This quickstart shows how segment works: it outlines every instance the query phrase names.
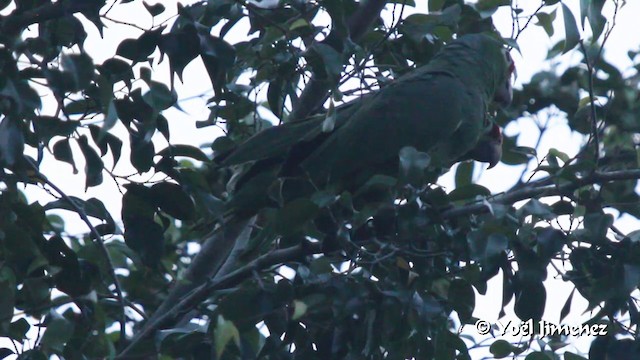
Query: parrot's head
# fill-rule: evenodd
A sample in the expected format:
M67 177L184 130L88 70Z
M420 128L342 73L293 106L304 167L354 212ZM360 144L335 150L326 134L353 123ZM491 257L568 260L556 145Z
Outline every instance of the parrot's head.
M457 77L466 84L482 90L486 96L487 104L493 102L502 107L508 106L511 102L513 96L511 83L512 77L515 73L515 64L503 41L489 34L483 33L474 33L461 36L444 47L434 58L429 66L432 71L446 71Z
M515 64L507 49L503 48L502 51L505 60L506 66L505 79L502 80L502 82L498 82L497 87L495 91L493 100L500 106L504 108L510 105L513 97L512 81L512 77L517 75L516 71Z
M475 147L462 158L465 159L472 159L481 162L489 163L489 169L495 166L501 160L503 137L500 127L493 122L489 129L479 140Z

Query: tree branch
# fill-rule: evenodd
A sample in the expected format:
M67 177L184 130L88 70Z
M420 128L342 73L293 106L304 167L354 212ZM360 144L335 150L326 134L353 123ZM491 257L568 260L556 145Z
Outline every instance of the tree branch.
M586 185L603 183L612 181L631 180L636 180L640 179L640 169L633 169L601 173L597 172L577 181L561 185L546 185L543 181L540 185L536 184L524 187L498 195L489 201L489 205L494 204L512 204L518 201L539 197L558 196L571 192L580 187ZM447 210L440 214L442 218L447 219L489 212L491 208L485 203L477 203Z
M86 212L79 206L65 193L56 185L48 179L45 175L41 173L36 165L27 160L26 161L42 181L54 190L72 207L89 229L92 236L94 237L99 249L106 261L109 274L111 277L114 285L117 298L121 308L121 318L119 319L120 327L120 344L124 344L124 340L126 339L126 316L125 312L126 304L123 294L122 288L117 277L111 256L106 247L101 235L90 221Z
M16 33L33 24L63 17L87 10L97 8L96 2L84 1L59 1L54 3L49 3L20 13L16 10L4 17L0 17L0 33L12 34Z
M299 97L297 105L293 110L290 116L290 121L297 121L306 117L325 102L331 85L328 81L320 80L313 74ZM362 37L387 3L387 0L362 0L357 10L348 21L348 28L351 40L356 41ZM327 38L331 37L332 31Z
M322 252L322 243L318 242L311 243L305 242L289 248L273 251L257 258L246 265L227 274L223 274L199 286L176 303L177 300L169 303L175 305L166 311L158 312L160 315L148 323L145 327L121 354L116 358L122 358L129 352L141 341L161 328L169 326L181 316L196 307L210 296L213 291L235 286L253 273L273 266L277 266L300 259L305 256ZM496 196L488 204L512 204L518 201L538 197L556 196L565 194L585 185L625 180L640 179L640 169L595 173L575 182L561 185L534 184ZM486 203L479 203L446 210L441 214L441 218L446 219L490 212Z
M295 246L270 252L255 259L246 265L238 269L216 279L208 281L195 289L176 304L169 310L165 312L152 323L148 324L144 330L139 333L138 337L127 346L115 359L122 359L126 358L128 353L141 341L161 328L168 326L186 312L202 303L213 291L230 287L251 276L255 271L301 259L305 256L320 253L322 252L322 242L304 242Z

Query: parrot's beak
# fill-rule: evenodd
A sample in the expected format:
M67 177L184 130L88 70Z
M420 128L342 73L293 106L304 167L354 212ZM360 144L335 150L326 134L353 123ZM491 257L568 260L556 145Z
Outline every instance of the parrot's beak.
M500 127L493 122L491 126L484 134L473 149L459 159L458 161L461 161L471 159L489 164L489 169L492 168L498 164L502 155L502 150L503 136Z
M489 134L490 139L489 143L491 148L489 152L489 157L488 161L489 165L488 169L490 169L497 165L501 159L502 153L503 136L500 127L494 123L491 130Z
M500 161L502 153L502 146L501 142L500 144L493 144L493 148L491 152L491 159L489 160L489 164L488 169L490 169L497 165Z

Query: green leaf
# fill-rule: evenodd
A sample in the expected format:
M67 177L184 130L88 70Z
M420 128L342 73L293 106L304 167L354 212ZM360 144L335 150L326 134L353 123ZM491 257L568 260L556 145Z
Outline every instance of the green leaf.
M160 37L165 26L161 26L153 30L147 31L141 35L138 39L126 39L121 42L116 50L116 54L131 60L135 63L145 61L153 52L158 44Z
M41 341L41 345L46 348L52 349L56 351L62 351L66 342L70 340L73 335L74 324L60 315L53 309L49 314L47 326Z
M151 186L151 194L154 198L158 207L163 211L175 218L181 220L192 220L195 213L195 207L191 198L179 185L168 182L161 182Z
M17 120L7 116L0 122L0 166L7 167L11 167L23 156L24 146L24 137Z
M324 65L324 69L330 77L336 77L340 75L342 71L342 58L341 54L332 47L328 45L321 43L315 43L313 46L314 51L319 55Z
M595 242L599 242L605 240L608 230L614 222L613 216L611 214L607 214L600 212L596 212L594 213L587 213L584 217L584 228L589 231L590 236Z
M149 171L153 165L153 158L155 154L155 148L152 141L146 141L139 136L132 134L131 138L131 152L130 159L131 163L136 169L139 173L143 173Z
M157 205L156 204L150 189L142 185L134 184L128 184L125 186L127 190L122 199L122 219L124 220L138 216L149 218L153 218L155 214Z
M508 239L505 235L497 233L491 234L488 236L484 234L482 230L474 230L467 237L467 242L469 246L471 257L475 260L483 263L503 253L508 248Z
M158 45L161 52L165 54L169 57L170 66L172 74L176 73L181 80L184 68L200 54L200 40L195 28L192 24L188 24L177 30L173 29L170 33L162 35Z
M157 267L160 263L164 254L164 229L150 217L138 215L130 215L125 218L123 215L123 220L125 227L124 237L126 245L138 254L145 265L153 268ZM123 212L131 213L132 211L129 207L126 211L123 199Z
M0 358L5 359L11 356L16 354L11 350L7 348L0 348ZM8 1L9 3L12 1Z
M15 276L13 272L10 268L5 266L0 268L0 293L4 294L0 298L0 319L11 319L14 313L15 299L16 284L16 280Z
M562 231L549 227L539 230L537 236L537 252L541 259L547 261L549 260L562 250L567 241L566 236Z
M160 151L156 154L165 157L187 157L192 158L199 161L205 162L210 161L208 157L203 151L198 148L194 146L188 145L179 144L177 145L171 145L164 149ZM223 137L215 139L217 140L223 138Z
M86 38L87 34L80 20L73 16L54 17L51 21L44 22L39 35L45 38L54 46L59 46L70 47L77 44L82 45Z
M292 316L292 320L296 320L302 317L307 313L308 309L308 307L303 301L299 300L295 300L294 299L293 304L294 311Z
M236 50L232 45L222 39L211 35L207 31L206 33L198 32L200 39L201 50L200 54L208 74L214 90L216 94L220 94L222 90L226 85L227 79L227 73L234 65L236 61Z
M89 125L91 135L94 141L98 146L100 150L102 156L106 155L108 149L110 149L112 154L113 160L113 166L114 168L120 158L121 154L121 150L123 143L118 137L110 133L104 131L104 127L101 128L97 126L93 125Z
M556 8L550 13L539 12L536 14L537 22L535 25L541 26L544 29L550 39L553 36L554 32L553 22L555 21L556 15Z
M68 91L78 91L87 88L91 83L95 75L95 66L91 57L85 53L81 53L79 54L72 54L68 55L64 54L61 57L62 66L64 70L64 76L70 79L73 85Z
M447 298L463 323L469 321L472 317L475 307L475 293L471 284L465 280L459 279L453 279L450 284Z
M505 340L500 339L493 342L490 347L489 350L494 356L497 359L504 358L512 354L514 346L510 343Z
M289 26L289 30L292 31L297 29L302 28L310 27L310 23L305 19L301 18L299 19L297 19L290 24Z
M317 214L319 210L318 206L310 200L305 198L301 198L292 201L284 206L277 214L274 223L274 228L276 232L284 236L292 235L305 225L307 221L312 220Z
M565 351L563 355L563 359L566 360L589 360L586 358L571 352L567 351Z
M602 14L602 9L605 3L605 0L580 0L581 20L582 27L584 31L585 23L586 19L588 19L593 34L592 39L592 43L596 43L603 31L605 27L607 20Z
M168 88L165 84L154 81L149 84L150 90L143 95L143 100L150 106L155 110L159 112L168 108L175 104L177 98L177 94L173 91Z
M539 321L543 315L546 303L546 290L542 282L528 282L522 286L520 290L516 295L514 310L517 316L524 321L531 319L535 322Z
M325 133L329 133L333 131L335 126L336 118L336 113L334 104L333 99L330 99L328 111L327 112L325 118L322 123L322 131Z
M623 268L624 270L624 275L623 280L624 290L629 293L635 290L640 284L640 266L628 264L624 264Z
M466 200L471 199L475 199L478 197L486 197L491 195L490 190L485 187L481 185L475 184L470 184L462 187L457 187L449 193L449 200L452 201Z
M455 184L456 188L459 188L468 185L472 184L473 178L474 162L470 161L460 162L456 170L455 177Z
M99 110L97 106L98 105L96 101L92 99L80 99L78 100L73 100L70 102L65 104L64 108L66 114L72 115L76 115L93 114L98 112Z
M269 108L276 117L281 118L284 105L285 95L284 97L283 81L281 78L277 78L276 80L269 83L267 94L267 98L269 106Z
M545 220L551 220L556 218L557 214L554 213L552 208L548 205L543 203L536 199L531 199L523 206L516 211L516 216L521 219L523 219L527 216L532 215Z
M501 160L504 163L508 165L514 165L527 164L529 161L529 156L531 152L530 148L516 146L517 137L503 136L503 154Z
M222 354L223 354L228 343L233 340L236 346L240 347L240 337L239 332L235 325L232 321L227 320L226 321L222 315L218 315L216 327L213 334L217 358L221 358Z
M89 145L87 137L83 134L78 140L79 145L82 153L85 159L85 165L84 169L86 177L86 188L96 186L101 184L103 180L102 172L104 168L104 163L100 157L93 148Z
M449 6L441 12L426 14L413 14L404 19L400 27L400 31L410 37L415 42L419 43L428 35L434 33L437 27L442 26L454 28L456 25L462 14L461 6L457 5Z
M568 7L562 2L563 16L565 28L565 41L564 45L563 54L573 49L578 44L580 40L580 36L574 15L572 13Z
M33 119L34 131L40 140L46 145L54 136L62 136L67 137L74 133L80 125L80 121L66 120L62 120L56 117L46 116L37 116Z
M430 13L442 10L442 8L446 0L428 0L428 9Z
M4 9L12 3L12 0L0 0L0 10ZM13 352L10 353L13 354Z
M485 19L491 17L499 7L503 6L507 6L511 5L511 0L480 0L475 4L475 8L484 20Z
M160 3L157 3L153 5L148 4L146 1L143 1L143 4L149 13L154 17L159 15L165 11L165 6Z
M119 81L123 81L129 85L134 76L132 68L126 61L119 59L115 58L111 58L104 61L102 65L98 65L98 69L100 73L108 78L110 82L114 84Z
M399 152L399 162L401 174L407 182L416 185L422 182L424 170L429 166L431 159L427 153L420 152L412 147L403 147Z
M527 355L524 360L552 360L554 359L550 357L546 354L542 352L536 351Z
M562 322L564 318L568 315L571 309L571 306L574 294L576 289L574 287L562 308L560 313L560 317L559 321Z

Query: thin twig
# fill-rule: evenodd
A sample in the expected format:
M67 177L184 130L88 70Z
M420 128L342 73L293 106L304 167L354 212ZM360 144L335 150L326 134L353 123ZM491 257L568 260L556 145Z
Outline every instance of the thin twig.
M588 55L586 48L582 39L578 42L585 58L585 62L587 67L589 80L588 83L588 89L590 105L591 127L591 136L590 140L594 147L594 172L597 167L600 155L599 146L600 148L599 136L598 131L597 116L596 112L593 77L595 76L592 62Z
M532 20L537 14L545 5L545 4L544 0L539 6L533 13L534 14L529 15L527 20L525 24L520 28L519 23L519 18L515 12L515 8L513 7L511 8L512 14L512 19L514 19L518 26L517 34L515 34L515 38L513 35L514 29L513 23L512 26L512 39L513 37L516 41L522 33L529 25Z
M564 195L582 186L593 184L597 184L614 181L640 179L640 169L634 169L630 170L626 170L606 172L596 172L582 179L579 179L571 183L567 183L559 186L553 185L538 185L537 187L535 182L525 187L495 196L488 204L512 204L518 201L524 200L536 197L543 197ZM441 218L448 219L475 214L479 214L489 212L488 206L484 203L478 203L450 209L441 214Z
M92 10L96 8L95 2L79 1L58 1L54 3L47 3L41 6L22 12L17 10L4 17L4 21L0 25L0 33L11 34L21 30L33 24L73 15L73 14L87 10Z
M328 81L319 80L314 74L309 81L300 95L299 100L290 115L290 120L295 121L303 119L324 103L330 86ZM365 34L371 24L378 16L380 12L387 4L387 0L371 0L360 2L358 8L349 20L348 25L350 37L353 41L357 41L361 36Z
M120 343L123 344L126 337L126 316L125 311L126 305L121 286L117 277L111 256L108 251L101 235L90 221L86 212L77 205L65 192L52 182L43 174L39 170L37 166L28 161L26 162L31 166L41 180L51 188L55 190L75 211L90 230L91 235L95 238L97 245L106 261L109 273L112 278L115 287L115 291L121 307L121 317L119 321L121 333L120 338Z
M276 250L261 256L250 262L246 265L226 275L214 280L210 280L195 289L183 298L174 306L157 319L154 323L149 325L140 333L138 337L127 346L115 359L123 359L137 344L148 336L166 325L170 322L180 317L180 314L187 312L195 307L207 298L213 291L230 287L251 276L255 271L297 260L309 255L320 253L322 252L322 243L318 242L313 243L305 242L289 248Z

